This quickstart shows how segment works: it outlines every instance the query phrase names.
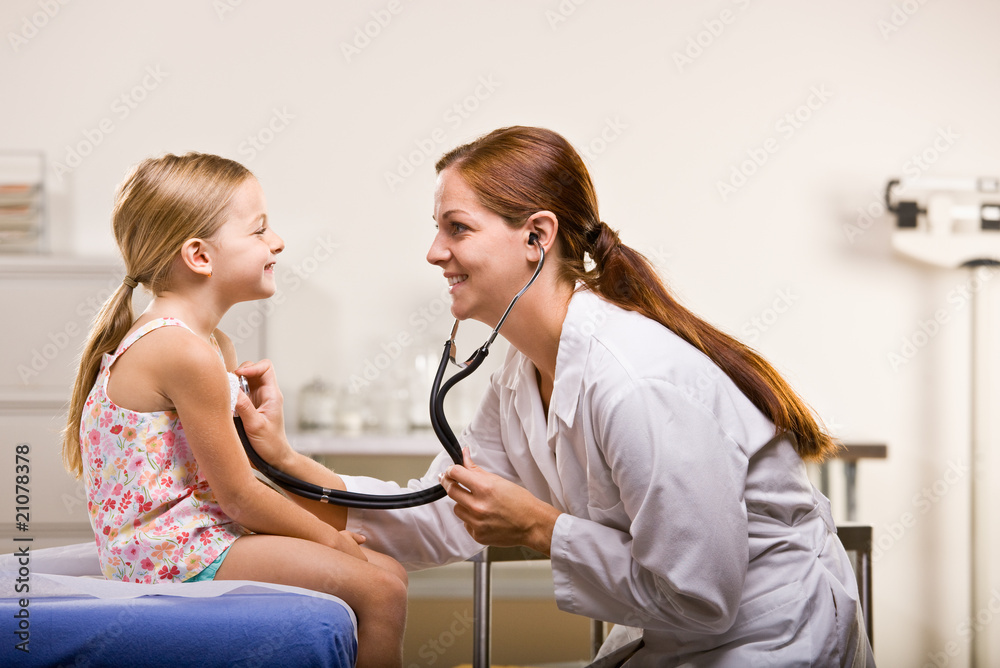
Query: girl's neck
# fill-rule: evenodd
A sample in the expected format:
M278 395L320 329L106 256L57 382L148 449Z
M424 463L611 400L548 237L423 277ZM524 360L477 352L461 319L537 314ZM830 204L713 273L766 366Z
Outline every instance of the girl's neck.
M161 318L174 318L181 321L200 337L208 340L216 329L222 317L228 309L215 306L201 298L176 292L164 291L153 299L139 318L146 321Z

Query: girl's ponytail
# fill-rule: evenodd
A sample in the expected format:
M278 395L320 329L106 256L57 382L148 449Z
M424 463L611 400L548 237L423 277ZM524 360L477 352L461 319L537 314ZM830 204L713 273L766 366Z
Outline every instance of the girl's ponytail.
M65 468L77 478L83 474L80 443L80 427L84 406L89 393L97 377L104 354L113 353L132 325L133 319L132 297L134 289L123 282L104 304L98 314L82 353L78 371L71 395L66 426L63 432L63 461Z

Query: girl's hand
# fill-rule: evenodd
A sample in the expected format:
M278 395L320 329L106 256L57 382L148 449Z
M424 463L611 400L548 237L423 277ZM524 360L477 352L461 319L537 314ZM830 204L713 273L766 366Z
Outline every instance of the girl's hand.
M256 363L244 363L233 372L238 375L245 376L250 386L250 398L241 392L237 396L236 412L240 417L252 445L264 460L279 469L296 456L288 442L284 427L283 400L271 361L266 359Z
M451 466L441 477L441 482L450 497L456 502L455 513L464 523L469 534L479 543L497 547L525 545L549 556L553 529L556 521L561 513L554 507L538 499L525 489L501 477L481 469L472 462L469 450L463 450L464 466Z
M333 545L334 548L365 561L368 561L367 557L363 552L360 547L366 540L365 536L346 530L338 531L340 538L337 545Z

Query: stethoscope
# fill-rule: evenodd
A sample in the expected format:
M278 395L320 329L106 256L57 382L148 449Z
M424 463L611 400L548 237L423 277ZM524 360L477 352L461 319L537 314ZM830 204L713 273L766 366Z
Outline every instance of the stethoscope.
M430 397L430 414L432 427L443 447L455 464L463 464L462 448L447 420L444 411L444 399L449 390L476 370L487 357L489 349L516 302L532 284L541 272L545 257L545 252L535 233L530 233L528 243L538 246L540 257L532 276L520 291L515 295L486 342L465 362L460 364L455 361L456 339L459 321L455 321L450 337L444 344L444 351L432 385ZM241 419L238 415L234 420L239 437L249 459L256 469L284 490L304 498L346 507L377 509L388 509L412 507L429 503L444 497L446 493L442 485L438 484L425 489L396 495L376 495L330 489L293 477L273 467L263 460L251 445ZM449 362L460 369L442 385L444 374ZM245 379L240 377L244 393L248 393L249 389Z

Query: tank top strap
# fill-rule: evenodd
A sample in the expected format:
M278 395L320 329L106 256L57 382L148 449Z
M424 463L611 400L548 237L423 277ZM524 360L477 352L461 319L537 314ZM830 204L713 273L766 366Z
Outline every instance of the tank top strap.
M128 336L122 341L112 357L113 360L120 356L132 345L139 339L150 332L165 326L180 326L194 333L186 324L175 318L168 318L160 318L150 321ZM218 351L218 346L213 337L213 343Z
M224 355L220 346L213 332L209 337L210 341L214 348L221 360L225 361Z

